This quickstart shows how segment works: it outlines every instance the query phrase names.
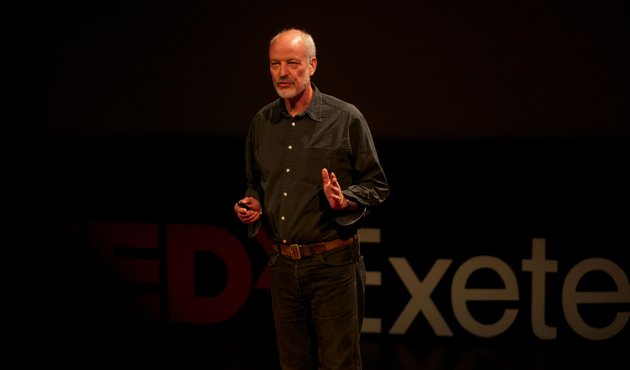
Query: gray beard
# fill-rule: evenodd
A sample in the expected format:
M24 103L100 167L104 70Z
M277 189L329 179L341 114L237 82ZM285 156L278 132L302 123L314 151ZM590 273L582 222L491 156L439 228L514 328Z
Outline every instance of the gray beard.
M310 82L311 81L305 81L304 85L303 83L302 89L298 91L297 89L287 90L282 90L280 89L276 86L274 86L278 95L282 98L285 99L290 99L295 97L305 91L306 88Z

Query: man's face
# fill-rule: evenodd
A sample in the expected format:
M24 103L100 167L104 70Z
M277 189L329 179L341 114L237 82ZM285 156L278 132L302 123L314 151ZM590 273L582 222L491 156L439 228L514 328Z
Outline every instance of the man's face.
M310 78L314 72L316 62L314 57L308 60L306 47L302 39L289 33L280 36L270 45L269 52L271 77L275 88L280 97L287 99L293 98L301 94L306 88L310 82Z

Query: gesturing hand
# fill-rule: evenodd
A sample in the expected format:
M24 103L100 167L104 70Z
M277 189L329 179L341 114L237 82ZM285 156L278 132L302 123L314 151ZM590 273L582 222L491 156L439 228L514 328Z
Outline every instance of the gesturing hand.
M341 187L334 172L330 172L330 176L327 169L323 168L321 172L322 176L323 188L325 195L332 209L336 210L345 209L348 205L348 201L342 192Z

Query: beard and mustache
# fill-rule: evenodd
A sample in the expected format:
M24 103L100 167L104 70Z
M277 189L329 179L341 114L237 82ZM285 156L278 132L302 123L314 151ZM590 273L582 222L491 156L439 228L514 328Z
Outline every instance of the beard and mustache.
M280 78L274 82L274 87L277 93L281 98L288 99L294 98L304 92L311 80L307 80L299 87L292 79L286 78ZM294 83L288 88L279 88L277 84L281 82L289 82Z

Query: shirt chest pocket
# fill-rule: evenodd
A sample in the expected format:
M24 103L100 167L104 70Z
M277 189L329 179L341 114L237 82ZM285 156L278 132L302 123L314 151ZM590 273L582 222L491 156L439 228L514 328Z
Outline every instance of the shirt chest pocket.
M309 182L321 183L321 170L324 168L329 168L334 161L334 150L330 148L320 147L305 147L300 156L297 165L298 176L302 179Z
M308 181L312 181L321 184L321 171L324 167L330 172L334 172L339 176L346 172L350 169L349 162L343 149L336 148L310 146L304 148L299 165L300 169L299 173L302 178Z

